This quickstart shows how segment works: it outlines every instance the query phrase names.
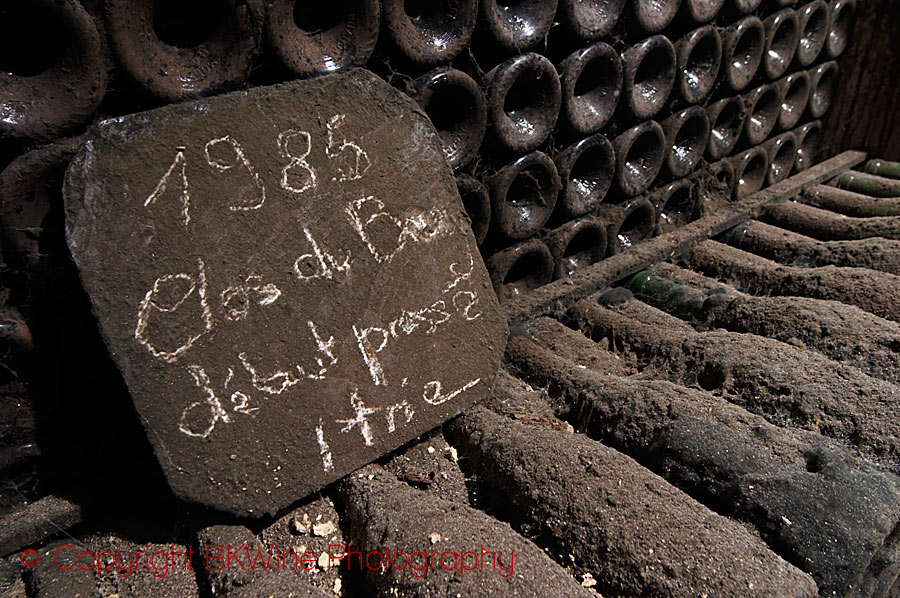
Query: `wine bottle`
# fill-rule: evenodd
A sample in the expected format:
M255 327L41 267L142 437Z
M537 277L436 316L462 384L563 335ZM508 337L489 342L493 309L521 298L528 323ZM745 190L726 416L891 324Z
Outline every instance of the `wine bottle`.
M561 100L560 80L556 70L547 58L535 53L527 53L515 56L497 66L485 75L483 84L487 89L487 106L494 136L505 149L520 154L533 150L546 140L552 131L559 115Z
M840 188L876 197L896 197L900 196L900 180L895 179L868 173L850 170L836 177L828 183Z
M768 154L761 146L756 146L735 156L726 159L731 165L734 171L734 183L733 195L736 200L740 200L760 190L764 184L769 171Z
M810 91L810 83L809 76L805 70L789 74L775 83L779 88L782 99L778 120L778 127L783 130L789 130L794 128L803 116L809 101Z
M552 254L545 244L535 237L496 252L484 261L495 292L500 303L506 302L552 281L555 266Z
M129 0L106 0L107 29L118 61L136 83L158 98L170 102L215 94L244 85L260 50L265 11L261 0L236 1L232 0L217 3L133 2Z
M674 45L664 36L655 35L627 48L622 56L624 77L622 94L625 107L636 120L647 120L660 111L668 98L674 85L676 74L676 57Z
M900 197L874 197L855 192L826 185L817 185L802 193L806 203L851 216L861 217L880 216L900 216Z
M833 361L817 353L772 339L751 334L719 330L700 332L661 327L618 312L617 306L604 307L591 299L577 303L571 314L572 320L583 333L594 339L611 339L617 353L635 356L644 371L684 386L696 385L704 390L721 394L732 402L764 417L771 423L782 427L808 430L856 446L863 453L895 470L900 470L900 434L892 424L900 414L895 385L866 375L853 367ZM632 310L657 311L636 299Z
M553 389L552 409L591 437L624 452L702 502L757 529L773 550L794 562L813 576L821 591L839 594L859 583L893 583L894 573L876 565L891 558L887 541L900 518L898 478L814 433L780 428L712 394L659 381L630 379L585 365L590 359L570 360L559 349L577 341L578 334L556 323L557 329L535 321L534 339L521 336L510 339L506 357L531 385ZM829 513L830 526L821 525L822 513Z
M845 50L849 42L852 32L854 26L857 6L856 0L832 0L830 4L830 28L826 45L826 51L829 57L833 59L839 57Z
M442 2L391 0L382 0L382 9L385 28L393 43L407 59L417 64L426 65L434 65L451 61L465 49L472 37L478 14L478 0L449 0Z
M467 164L476 156L484 138L487 124L487 110L484 95L477 83L468 75L462 71L449 67L438 67L415 80L413 97L425 111L437 129L445 156L453 169L457 169Z
M269 43L282 63L299 76L306 77L340 71L364 65L372 55L378 38L381 17L378 0L349 0L344 4L329 5L328 3L300 2L293 0L267 0L266 32Z
M605 198L614 178L616 165L615 154L612 144L600 133L585 138L562 150L554 159L560 178L562 190L557 201L556 212L566 219L584 215L594 211Z
M107 87L107 61L100 35L92 19L77 0L31 0L27 2L6 2L0 10L0 21L4 23L3 75L0 84L0 141L15 145L36 141L46 141L76 129L90 119L101 103Z
M707 113L710 124L710 137L706 149L707 157L711 160L720 160L730 154L737 144L745 123L747 112L745 108L744 101L741 96L735 96L716 101L707 107Z
M702 104L713 90L719 72L722 59L722 40L716 28L710 24L687 33L675 43L677 62L675 89L678 96L689 104Z
M651 120L642 123L626 131L614 139L613 143L616 159L616 182L619 189L628 197L638 195L647 189L654 180L661 169L666 153L665 133L658 123Z
M745 98L748 114L744 125L743 138L750 145L757 145L766 140L774 129L782 108L782 100L779 87L773 84L765 84L747 93Z
M877 316L900 323L900 277L875 270L831 266L815 268L784 266L762 257L710 240L697 245L685 258L687 264L709 276L726 280L745 291L764 290L772 296L799 296L837 301L856 306Z
M818 267L830 265L865 268L900 275L900 241L883 238L822 241L815 238L757 221L751 221L732 230L722 239L732 245L744 249L786 265L799 264Z
M798 142L797 159L795 163L795 170L798 172L805 170L814 164L814 160L821 143L822 129L822 125L821 121L817 120L805 124L797 128L792 131L797 138Z
M491 212L495 230L506 239L515 240L522 240L538 232L545 224L553 212L561 186L559 175L554 163L545 153L536 151L525 155L506 165L491 177L487 183L491 198Z
M740 91L747 87L757 72L762 61L766 38L765 27L760 19L754 16L746 16L726 28L722 33L723 43L723 50L724 80L730 88L736 91Z
M786 132L764 143L762 147L767 153L769 164L769 168L766 177L766 185L773 185L787 178L791 173L796 162L797 148L797 138L790 132Z
M760 540L738 524L712 512L630 458L582 435L538 425L528 425L499 415L478 406L454 421L448 429L453 443L481 481L513 505L540 537L590 571L604 595L653 596L677 595L683 587L721 589L727 595L742 594L750 584L766 596L814 598L817 594L814 581L770 552ZM665 521L666 526L646 526L646 520ZM647 571L671 571L665 575L647 575ZM578 491L572 491L572 480L579 480Z
M817 207L794 201L769 205L762 214L761 219L777 226L824 241L863 239L878 237L886 239L900 239L900 216L855 217L842 215Z
M586 135L597 132L607 123L614 113L618 105L623 83L623 69L620 57L612 47L601 41L575 51L560 63L559 70L561 84L562 110L568 124L577 134Z
M772 14L763 21L766 33L766 40L764 49L762 66L765 76L771 79L777 79L783 75L792 63L799 40L799 20L795 11L791 9L783 9Z
M822 64L809 71L810 85L810 95L808 107L810 116L814 118L820 118L826 113L832 102L837 84L838 70L837 62L831 61Z
M729 285L668 263L662 263L634 276L629 282L629 287L637 296L658 308L692 322L701 330L723 329L734 332L755 334L794 344L799 343L832 359L857 368L868 375L896 384L900 383L900 324L879 317L853 306L834 301L803 297L744 294ZM785 261L815 259L815 249L807 252L805 246L793 252L794 235L765 234L769 226L756 221L734 230L748 230L742 235L729 234L726 240L731 244L766 256L775 255Z
M672 115L662 122L666 143L666 154L664 162L667 172L674 178L685 177L691 173L703 157L710 135L710 123L706 110L699 106L691 106Z
M813 64L825 46L830 31L830 10L824 0L814 0L805 4L797 9L800 28L800 38L797 49L796 56L797 63L804 68Z
M582 216L566 223L547 233L546 243L553 257L554 263L553 279L557 279L570 276L577 271L601 260L606 256L607 248L606 227L603 222L592 216Z

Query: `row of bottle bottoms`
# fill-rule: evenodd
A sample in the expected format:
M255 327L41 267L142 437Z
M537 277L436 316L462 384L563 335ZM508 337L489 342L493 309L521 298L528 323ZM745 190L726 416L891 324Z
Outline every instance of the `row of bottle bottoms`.
M598 133L561 152L555 161L542 152L534 151L503 167L483 183L468 174L457 174L457 185L472 224L476 240L481 246L492 282L501 302L616 254L656 235L668 232L704 216L709 201L736 201L810 166L821 135L821 121L812 121L738 153L706 165L686 176L633 195L621 194L621 174L632 174L638 164L661 160L662 144L657 144L656 158L645 152L649 144L631 136L629 145L611 143ZM661 126L650 120L639 127L659 132ZM574 153L588 157L589 163L578 167Z
M672 95L687 104L703 103L720 79L733 91L740 91L761 77L775 81L790 69L808 68L821 56L835 58L845 50L855 14L855 0L813 0L796 8L784 7L763 19L746 14L726 26L700 25L673 42L658 34L617 51L599 39L609 35L621 18L640 24L639 31L651 33L665 29L682 7L695 25L711 20L722 8L724 0L609 1L599 6L574 0L535 0L507 5L466 0L430 6L426 3L392 0L356 0L330 8L292 0L249 0L245 2L181 6L172 2L106 1L103 18L93 18L77 0L37 0L3 9L7 27L25 42L50 30L57 32L55 60L39 64L29 52L4 67L9 73L0 97L10 117L0 121L0 142L46 141L72 131L94 117L105 95L113 59L135 83L160 100L170 102L215 94L245 85L263 48L270 48L291 76L312 76L368 64L381 31L386 54L426 68L451 62L470 46L478 30L509 55L540 45L554 22L561 22L569 39L590 44L559 60L556 67L544 56L531 52L499 62L480 82L489 104L498 112L495 127L544 112L539 121L555 123L553 104L561 101L571 128L582 135L602 129L621 99L627 110L637 121L653 117ZM761 0L733 0L736 15L758 10ZM507 100L499 105L491 99L500 94ZM521 144L510 140L516 151L524 151ZM527 96L537 94L537 106Z

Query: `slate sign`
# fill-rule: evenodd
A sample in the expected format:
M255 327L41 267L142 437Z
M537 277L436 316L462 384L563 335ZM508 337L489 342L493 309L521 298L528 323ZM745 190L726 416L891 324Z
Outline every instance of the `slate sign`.
M366 70L240 92L101 122L67 171L65 190L67 239L107 346L122 373L170 485L179 496L240 515L269 515L446 420L488 392L505 343L505 326L433 125L415 103Z

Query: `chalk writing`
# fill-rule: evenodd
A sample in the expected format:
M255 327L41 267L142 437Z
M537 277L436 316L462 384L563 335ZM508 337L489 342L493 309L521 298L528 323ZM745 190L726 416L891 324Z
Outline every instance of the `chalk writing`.
M204 263L202 258L197 258L199 272L195 275L186 273L168 274L156 279L152 287L146 294L140 305L134 335L135 340L144 346L156 357L170 363L176 362L180 356L191 348L197 340L213 328L213 320L207 297L207 283ZM181 340L181 344L165 349L161 345L174 343L162 334L157 340L151 339L152 334L150 328L154 313L173 314L196 294L198 314L202 327Z
M267 306L276 302L282 294L280 289L272 283L261 284L261 277L257 275L249 275L243 284L228 287L222 291L220 296L226 319L233 321L243 320L249 312L251 303L251 295L255 298L256 303L261 306Z
M421 327L426 335L431 335L443 324L449 321L452 316L444 299L438 299L428 306L415 311L403 310L399 316L385 325L377 326L358 327L355 323L351 328L358 347L372 379L376 386L386 385L385 373L377 355L386 349L390 340L411 334ZM450 303L467 320L477 319L481 314L470 314L477 302L477 295L475 291L457 291L452 297ZM461 283L471 277L474 270L474 260L470 257L469 271L457 272L458 263L454 263L449 267L453 278L442 291L441 296L446 295Z
M277 143L283 156L289 159L289 163L282 168L281 188L296 194L301 194L310 189L315 189L317 179L315 171L307 161L312 148L311 136L308 132L297 129L289 129L278 134Z
M180 174L181 184L181 203L182 225L187 226L190 222L190 215L189 211L190 201L189 185L186 173L186 165L185 148L181 147L176 149L176 153L172 163L162 178L151 193L144 202L144 207L147 207L154 203L158 198L164 195L167 189L171 178L176 171Z
M259 209L266 201L266 190L258 174L251 163L247 160L242 145L227 135L223 137L211 140L205 145L204 151L208 164L220 172L227 172L239 164L243 167L250 176L254 189L249 191L242 189L232 192L232 195L238 195L242 201L237 205L232 205L228 208L233 211L245 211Z
M409 241L415 244L428 242L441 238L450 232L451 228L450 224L451 220L445 210L435 208L400 219L384 211L384 202L370 195L353 201L347 206L346 211L354 229L366 245L371 253L379 263L390 262L402 251Z
M337 258L321 247L312 235L308 228L304 227L303 232L314 253L304 254L297 258L293 265L294 272L299 279L306 280L323 278L334 281L336 274L349 272L351 253L348 248L343 259Z
M349 142L345 139L339 142L335 141L334 134L337 129L343 126L345 117L342 113L331 117L327 123L327 144L325 148L326 155L330 158L338 160L338 165L341 181L356 180L360 179L370 166L370 161L366 152L355 143Z

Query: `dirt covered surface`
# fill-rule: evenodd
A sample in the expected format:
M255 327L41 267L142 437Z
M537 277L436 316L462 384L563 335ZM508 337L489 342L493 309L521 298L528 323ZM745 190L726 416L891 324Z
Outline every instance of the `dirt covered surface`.
M707 291L703 313L679 314L700 331L721 328L735 332L745 332L767 337L800 347L814 350L836 361L847 363L874 377L900 384L900 324L878 317L855 306L837 301L791 296L755 296L742 293L730 285L669 263L656 264L647 271L677 283Z
M824 241L757 221L751 222L736 228L725 236L725 240L734 245L785 265L803 267L814 267L830 265L846 267L859 267L882 271L892 274L900 274L900 240L875 236L862 239L847 239Z
M789 295L834 300L853 305L881 317L900 323L900 276L863 268L850 268L831 265L812 268L784 266L756 255L710 240L701 243L685 255L683 259L685 264L709 276L728 281L744 291L752 294Z

